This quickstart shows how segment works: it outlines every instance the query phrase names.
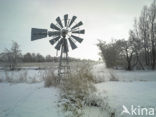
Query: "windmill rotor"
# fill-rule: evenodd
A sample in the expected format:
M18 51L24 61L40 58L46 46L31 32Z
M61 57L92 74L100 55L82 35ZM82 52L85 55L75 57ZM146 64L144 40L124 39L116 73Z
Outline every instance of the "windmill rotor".
M60 50L61 52L60 59L62 58L62 54L64 53L66 54L66 58L68 58L69 46L73 50L77 48L76 42L81 43L83 40L84 39L78 36L86 33L84 29L81 29L81 27L83 24L83 22L82 21L76 22L77 18L76 16L72 16L70 20L70 18L68 14L65 14L62 19L58 16L56 19L56 23L51 23L50 25L51 31L49 31L46 29L44 29L32 28L31 33L31 41L33 41L39 39L46 38L48 35L51 39L49 41L52 46L53 44L55 48L58 52ZM60 63L61 65L61 60Z
M81 37L77 36L77 34L85 34L85 30L83 29L80 30L80 26L84 25L83 24L82 21L81 21L77 23L75 23L75 22L77 18L76 16L72 16L72 17L70 20L68 14L65 14L63 19L62 21L60 17L57 17L56 20L56 24L52 23L51 23L50 27L52 30L53 31L49 31L46 29L42 29L32 28L31 33L31 40L33 41L39 39L46 38L47 36L52 37L50 41L49 40L50 44L54 45L56 44L55 48L56 50L60 50L60 48L63 44L63 46L70 46L72 50L77 48L76 44L74 43L77 42L81 43L83 40L83 38L79 38ZM60 40L64 40L65 38L67 42L63 41ZM69 42L69 45L68 44Z
M63 46L66 46L67 50L66 48L65 51L63 52L69 51L69 46L70 46L72 50L76 49L77 47L76 42L81 43L83 40L83 38L81 38L80 39L79 34L85 34L85 30L83 29L80 30L80 26L84 25L83 24L82 21L81 21L77 23L75 23L75 22L77 18L76 16L72 16L72 17L70 20L68 14L65 14L62 20L60 19L62 18L58 17L56 19L56 23L57 24L51 23L50 27L53 31L48 32L48 35L53 38L50 41L51 44L54 45L56 50L61 50L59 49Z
M78 17L74 16L73 16L69 24L69 28L71 26L76 19Z
M47 37L48 32L47 29L43 29L33 28L31 30L31 41L37 40L40 39Z

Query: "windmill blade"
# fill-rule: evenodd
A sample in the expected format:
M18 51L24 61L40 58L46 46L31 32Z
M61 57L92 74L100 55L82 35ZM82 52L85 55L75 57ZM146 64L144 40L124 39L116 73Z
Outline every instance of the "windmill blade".
M64 44L64 50L63 50L65 53L69 51L68 47L68 43L66 38L64 41L65 41Z
M49 42L53 45L60 39L60 36L59 36L57 37L56 37L50 40Z
M70 36L80 43L84 40L83 39L79 37L72 35Z
M62 32L58 31L48 31L48 33L49 37L54 36L60 36L60 33Z
M64 14L64 18L65 28L67 26L68 16L68 14L66 14L65 16Z
M59 24L62 29L63 27L60 17L57 17L56 20L58 24Z
M69 42L71 46L72 50L77 48L77 47L74 42L73 42L71 38L68 38Z
M77 17L75 16L73 16L69 24L69 28L71 26L74 21L75 21Z
M80 21L80 22L76 24L76 25L71 28L72 29L74 29L84 24Z
M58 30L62 30L60 28L55 25L56 24L51 23L50 27L53 29Z
M62 46L63 40L65 38L62 38L57 44L55 47L55 49L60 50L61 44Z
M42 29L32 28L31 31L31 41L38 40L36 39L41 39L47 37L47 29Z
M72 33L83 34L85 33L85 30L79 30L75 31L72 31Z

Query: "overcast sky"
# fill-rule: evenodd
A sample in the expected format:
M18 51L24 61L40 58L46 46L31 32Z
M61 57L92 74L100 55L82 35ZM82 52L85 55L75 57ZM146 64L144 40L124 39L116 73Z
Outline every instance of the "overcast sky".
M83 21L84 24L83 27L86 31L86 34L82 36L84 40L82 44L78 45L78 48L74 50L69 52L69 56L74 57L81 58L98 60L99 56L98 53L99 51L97 47L96 48L97 38L108 42L114 38L119 39L123 38L127 39L129 30L132 28L134 18L139 16L142 8L144 5L148 5L154 0L0 0L0 49L1 53L5 48L10 48L12 41L13 40L19 43L22 53L31 52L40 53L44 55L49 55L56 56L56 51L53 46L49 43L50 38L47 38L31 42L30 40L31 34L31 27L38 28L44 28L49 29L51 22L56 23L55 19L58 15L63 18L63 15L68 13L70 18L74 15L78 16L77 21Z

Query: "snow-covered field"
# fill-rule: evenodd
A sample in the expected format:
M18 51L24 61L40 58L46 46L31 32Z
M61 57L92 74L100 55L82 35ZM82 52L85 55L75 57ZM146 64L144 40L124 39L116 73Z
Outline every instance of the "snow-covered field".
M0 117L63 117L63 115L62 113L58 111L57 102L59 98L58 89L54 88L44 88L43 83L28 84L22 83L14 84L4 83L0 83Z
M108 99L107 101L109 105L111 108L111 110L115 111L117 116L119 117L121 116L122 108L123 110L122 105L124 105L129 109L130 109L132 104L133 105L136 107L140 106L141 107L145 107L147 108L152 107L156 108L156 82L109 82L105 83L101 83L96 85L97 89L98 89L98 93L103 97L108 97ZM123 117L129 116L127 114L123 114ZM147 116L142 116L145 117Z
M131 72L119 70L107 70L103 64L99 64L94 66L94 73L96 77L100 81L106 81L96 84L97 91L97 95L103 99L107 103L108 107L107 111L111 111L115 113L117 117L126 117L129 116L125 114L123 115L120 114L122 110L122 105L125 105L129 109L131 105L143 107L156 107L156 71L133 71ZM63 112L61 112L57 105L57 101L59 100L59 89L51 87L52 88L45 88L42 81L41 75L42 71L36 70L27 70L27 77L30 78L36 77L42 82L36 83L14 83L0 82L0 117L64 117ZM84 111L85 111L84 117L106 117L108 116L105 111L101 112L96 107L90 108L86 107ZM119 81L109 81L110 76L111 78L110 72L114 74L117 77ZM25 71L20 71L15 73L9 72L7 74L15 77ZM2 69L0 72L0 79L4 80L6 74Z
M25 70L13 71L8 71L0 70L0 80L4 81L8 78L9 80L9 78L15 81L18 80L23 79L24 80L28 80L26 81L31 83L33 79L34 80L39 81L37 82L44 80L42 78L43 74L44 76L45 70L41 70L29 69L23 69Z
M110 107L111 107L110 110L113 110L116 114L117 117L127 117L128 115L129 114L125 114L121 115L122 110L123 110L122 106L125 105L130 111L131 105L132 105L138 108L138 106L141 108L146 107L144 108L149 108L151 107L156 109L156 71L130 71L132 72L121 70L113 70L115 71L110 71L120 80L118 81L114 81L104 82L96 84L97 90L97 94L104 98L107 98L107 102ZM105 69L105 67L101 65L97 65L96 67L101 69L97 69L96 73L100 72ZM147 117L144 112L144 116L143 114L142 117ZM155 115L156 117L156 113L155 111ZM132 116L136 116L138 115L134 115Z

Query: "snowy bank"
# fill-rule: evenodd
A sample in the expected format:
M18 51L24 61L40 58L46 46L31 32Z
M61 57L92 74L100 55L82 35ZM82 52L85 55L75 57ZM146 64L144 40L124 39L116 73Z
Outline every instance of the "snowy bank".
M59 98L59 90L55 88L44 88L43 83L30 84L26 84L22 83L18 84L0 83L0 117L64 117L62 113L60 112L57 106L57 102Z

